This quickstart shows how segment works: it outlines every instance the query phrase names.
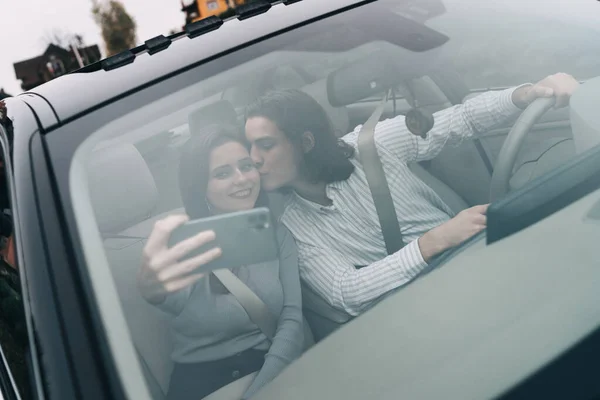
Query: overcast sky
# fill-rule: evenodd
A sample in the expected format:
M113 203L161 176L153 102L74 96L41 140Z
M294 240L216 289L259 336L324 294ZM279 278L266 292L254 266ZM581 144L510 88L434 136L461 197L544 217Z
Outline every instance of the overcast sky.
M102 42L99 29L91 17L91 0L0 0L0 33L2 37L0 51L0 88L4 88L9 94L15 95L21 92L20 82L16 80L13 63L37 56L43 53L47 45L45 38L55 30L73 34L78 33L82 35L87 45L98 44L102 49ZM180 10L180 0L121 0L127 10L135 19L137 23L138 42L142 42L159 34L166 34L172 29L180 30L184 23L185 16Z

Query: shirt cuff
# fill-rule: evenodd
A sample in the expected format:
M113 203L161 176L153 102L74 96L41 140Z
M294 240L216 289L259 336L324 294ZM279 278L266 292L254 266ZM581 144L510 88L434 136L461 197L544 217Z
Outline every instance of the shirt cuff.
M411 277L415 277L418 275L428 267L428 263L424 260L418 242L418 238L404 247L399 253L403 259L403 265L410 266L405 270Z
M517 114L515 113L520 113L524 110L516 106L512 100L513 92L522 87L528 86L532 86L532 83L525 83L518 86L501 91L500 99L500 103L502 111L508 115Z

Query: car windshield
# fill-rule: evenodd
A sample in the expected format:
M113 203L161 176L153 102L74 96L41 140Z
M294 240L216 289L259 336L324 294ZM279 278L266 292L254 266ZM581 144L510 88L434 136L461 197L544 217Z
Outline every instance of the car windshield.
M274 378L281 369L298 357L284 340L269 340L257 324L253 323L220 279L209 273L187 285L171 285L168 295L161 295L158 275L149 276L140 265L158 270L170 262L150 255L148 238L155 229L165 229L165 217L188 213L196 206L211 215L235 210L235 204L261 187L245 184L219 198L218 189L230 174L249 174L268 165L254 166L256 154L265 155L273 143L256 142L248 135L247 114L257 115L255 99L292 88L311 97L324 109L334 135L350 142L390 88L392 98L385 104L381 119L393 120L398 131L417 140L407 129L403 116L415 110L432 117L433 131L446 122L439 112L490 90L499 92L526 83L534 83L553 73L563 72L586 84L600 75L600 3L584 0L538 2L534 0L487 2L478 0L406 1L383 0L364 4L246 46L154 84L144 93L133 93L95 112L108 114L107 123L87 135L72 160L70 182L73 211L96 296L115 296L119 302L99 301L105 327L122 352L135 352L140 365L120 371L130 383L143 376L149 393L157 400L178 386L185 390L201 379L217 382L208 392L260 369L260 374L248 386L252 391ZM331 248L358 270L386 256L373 203L353 204L373 217L368 222L346 215L346 224L317 250L303 232L319 222L325 232L329 209L319 204L319 221L282 215L292 192L288 186L268 191L265 182L287 179L283 168L247 180L262 180L275 224L287 227L297 242L306 323L317 337L340 314L343 323L378 304L372 299L358 306L358 292L346 291L343 273L316 287L308 266L315 255ZM442 221L471 206L489 203L493 172L515 118L507 118L492 126L474 125L475 140L454 140L429 159L404 160L418 178L414 196L432 201ZM511 166L506 193L516 191L574 158L580 150L573 136L570 107L550 110L533 123ZM258 294L272 312L284 315L288 299L282 293L283 275L270 279L267 261L253 271L252 266L237 266L231 270ZM398 215L407 245L430 227L417 207L408 215ZM198 148L204 136L224 131L228 138L208 152ZM312 300L333 306L333 315L310 317ZM218 40L220 31L193 40ZM357 230L374 241L363 246ZM402 178L393 177L387 183L403 187ZM591 121L586 127L597 133L600 127ZM287 225L308 221L302 230ZM171 47L185 46L184 39L174 42ZM231 359L242 353L245 364ZM334 197L340 194L330 187L326 192ZM403 197L409 208L415 199ZM228 167L213 171L214 163ZM227 150L218 157L214 148ZM361 242L354 247L338 244ZM256 271L259 281L248 278Z

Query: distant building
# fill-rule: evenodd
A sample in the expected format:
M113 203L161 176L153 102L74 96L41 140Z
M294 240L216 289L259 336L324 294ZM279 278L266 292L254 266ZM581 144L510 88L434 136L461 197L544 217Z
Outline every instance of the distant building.
M185 25L211 16L220 15L225 12L238 6L248 2L251 0L181 0L182 11L186 14Z
M2 100L8 97L12 97L11 95L6 93L3 88L0 88L0 100Z
M26 60L14 64L15 72L17 79L21 80L21 88L25 91L29 90L62 75L80 68L80 65L76 55L73 50L67 50L51 43L42 55ZM83 47L77 49L81 61L84 66L99 61L101 58L100 48L96 45Z

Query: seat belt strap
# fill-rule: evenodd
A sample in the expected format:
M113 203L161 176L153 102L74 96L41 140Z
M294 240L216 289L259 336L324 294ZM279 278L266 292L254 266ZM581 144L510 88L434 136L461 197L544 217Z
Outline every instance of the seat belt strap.
M264 302L245 284L234 274L229 269L219 269L212 272L228 291L233 295L246 311L251 321L258 326L261 331L272 341L275 336L278 324L277 320L270 311Z
M368 184L378 216L388 255L392 254L401 249L404 245L400 227L394 205L385 174L376 146L374 136L376 126L380 119L390 94L389 90L381 102L367 121L362 127L358 136L358 148L360 160L364 170Z

